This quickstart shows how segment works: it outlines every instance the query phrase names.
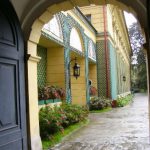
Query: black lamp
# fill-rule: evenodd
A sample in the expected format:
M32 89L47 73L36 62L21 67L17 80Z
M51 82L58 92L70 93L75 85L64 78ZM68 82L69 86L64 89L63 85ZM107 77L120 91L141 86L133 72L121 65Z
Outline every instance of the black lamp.
M126 81L126 77L124 75L123 77L123 81Z
M75 59L75 63L73 69L73 76L77 79L80 75L80 67L78 63L76 62L77 58L75 57L74 61Z

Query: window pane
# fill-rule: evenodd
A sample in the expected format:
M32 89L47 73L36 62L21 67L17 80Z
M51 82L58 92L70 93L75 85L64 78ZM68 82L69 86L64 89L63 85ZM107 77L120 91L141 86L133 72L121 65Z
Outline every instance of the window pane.
M70 45L75 48L79 50L80 51L82 51L82 46L79 34L75 28L73 28L71 32L70 39Z

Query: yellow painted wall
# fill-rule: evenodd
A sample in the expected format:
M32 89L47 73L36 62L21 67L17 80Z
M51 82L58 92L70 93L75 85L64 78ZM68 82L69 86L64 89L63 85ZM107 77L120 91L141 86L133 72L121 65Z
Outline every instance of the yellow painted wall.
M110 34L112 38L113 36L113 21L112 23L113 19L113 15L112 17L113 13L113 8L111 6L113 5L107 5L107 30Z
M111 13L112 11L111 16L113 16L112 19L113 24L112 27L113 28L112 31L110 30L108 31L112 32L113 32L113 37L115 45L121 53L120 53L125 60L128 65L131 63L129 63L130 61L130 55L131 49L129 39L128 33L122 10L120 10L117 6L109 5L108 6Z
M74 63L71 64L71 86L72 98L72 102L73 104L86 105L86 87L85 72L85 59L83 58L78 58L78 60L77 61L80 66L80 77L76 79L73 75L72 77L73 73L73 69L72 68L74 65Z
M85 15L91 14L91 22L92 24L98 32L102 32L104 31L104 27L103 12L103 6L89 5L91 6L80 7L81 12Z
M96 64L89 64L89 80L93 81L92 82L92 86L94 86L97 90L97 69Z
M50 85L56 85L60 87L65 88L65 80L64 65L64 48L62 47L57 47L53 48L48 48L47 51L47 84Z
M74 18L74 20L76 20L81 26L84 30L84 32L87 36L93 40L93 42L96 42L96 37L95 33L93 33L85 23L72 11L67 11L68 14Z

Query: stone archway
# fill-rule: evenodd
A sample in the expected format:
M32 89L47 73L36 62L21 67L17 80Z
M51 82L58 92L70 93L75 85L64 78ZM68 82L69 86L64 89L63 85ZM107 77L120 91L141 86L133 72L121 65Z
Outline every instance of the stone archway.
M28 13L28 14L24 19L22 22L22 27L25 33L24 34L27 41L27 52L30 56L28 62L28 83L29 103L29 117L30 127L29 131L31 136L31 148L34 149L41 149L41 145L39 133L39 128L38 111L38 107L37 96L38 98L37 89L37 76L36 78L37 72L37 63L40 59L41 58L37 56L37 45L39 41L41 34L41 30L45 23L46 24L53 16L53 15L60 11L70 10L71 9L75 6L85 6L90 4L90 3L90 2L86 0L82 1L75 1L71 2L73 1L62 1L56 4L50 4L48 5L52 5L46 9L44 13L41 14L43 15L35 15L32 19L32 15L34 15L34 12ZM135 11L132 8L128 7L122 3L115 0L108 0L107 3L116 5L127 11L133 12L135 15ZM91 3L98 5L102 5L106 4L106 1L99 1L93 0ZM31 28L31 32L29 32L30 27L28 26L32 24L33 21L33 24ZM39 3L39 6L35 5L35 9L37 9L40 5ZM41 7L46 8L46 6L41 4L41 5ZM31 20L37 16L35 20ZM31 115L34 113L36 115Z

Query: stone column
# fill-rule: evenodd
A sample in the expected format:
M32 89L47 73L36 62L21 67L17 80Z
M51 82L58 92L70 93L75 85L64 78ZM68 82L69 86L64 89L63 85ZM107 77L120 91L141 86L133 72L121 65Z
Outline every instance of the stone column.
M29 125L28 130L30 137L31 150L42 150L42 146L41 139L39 133L39 117L38 100L37 75L37 64L40 60L40 56L39 58L36 54L37 50L37 43L34 43L30 41L28 41L28 51L29 57L27 65L28 65L28 114L29 112L28 117Z

